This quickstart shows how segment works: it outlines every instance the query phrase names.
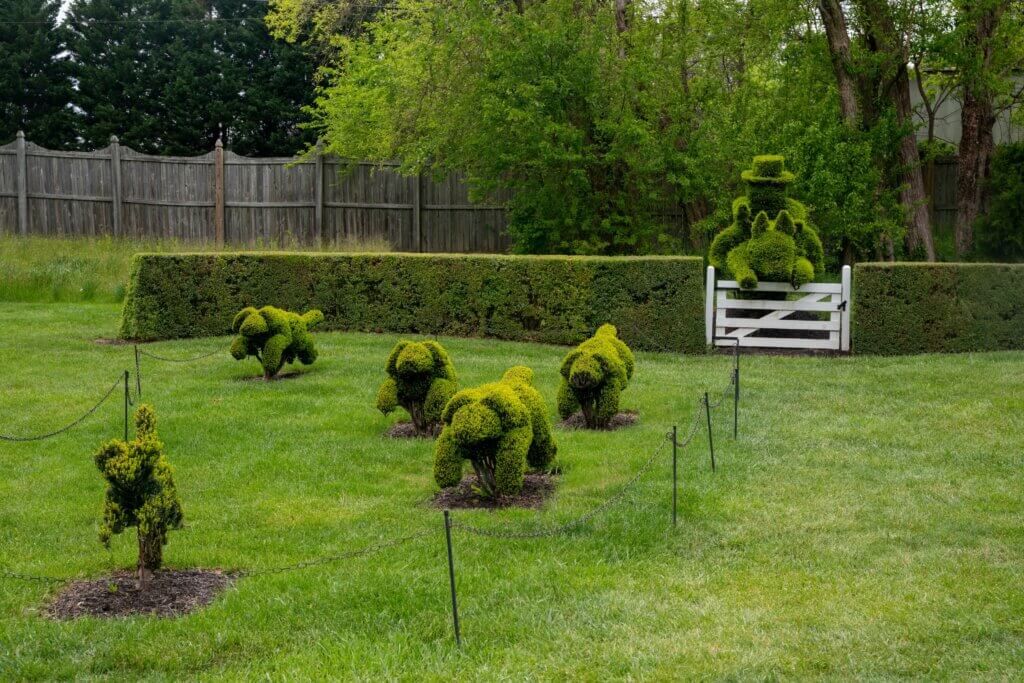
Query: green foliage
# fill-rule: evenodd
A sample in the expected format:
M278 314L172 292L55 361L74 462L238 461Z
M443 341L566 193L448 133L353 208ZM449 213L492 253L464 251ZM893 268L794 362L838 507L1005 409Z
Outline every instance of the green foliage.
M852 345L856 353L893 355L898 354L985 351L1024 348L1024 266L997 264L881 264L857 264L854 269L854 306L852 312Z
M320 310L312 309L301 315L269 306L258 309L250 306L243 309L236 314L232 323L232 329L237 335L231 346L230 353L237 361L253 356L260 360L266 380L274 377L284 365L298 360L305 365L311 364L318 358L313 336L308 332L325 318Z
M558 411L563 419L567 418L578 410L582 412L587 427L591 429L605 428L611 418L619 412L620 393L626 388L635 368L635 359L629 347L618 338L616 327L604 323L593 336L579 345L564 357L560 370L561 378L557 399Z
M162 565L163 547L167 542L168 531L182 528L183 514L173 479L172 470L163 453L163 445L157 438L155 413L149 405L141 405L135 413L136 436L132 441L112 440L104 443L94 457L95 464L107 482L100 539L108 547L112 536L134 526L137 531L139 555L138 566L140 585L145 586L147 572L157 571Z
M76 88L70 100L78 110L77 134L61 141L63 147L105 148L112 134L136 150L159 154L197 154L210 152L218 136L228 147L241 154L292 154L312 143L313 134L300 128L302 107L312 103L314 64L307 49L273 40L262 22L267 5L246 0L212 0L203 4L167 2L163 0L79 0L71 4L67 21L72 37L68 44Z
M66 56L69 34L65 28L56 24L62 3L53 0L0 0L0 43L3 47L3 55L0 59L0 146L15 139L17 131L22 130L30 142L50 147L66 145L75 139L74 114L68 105L74 93L71 79L73 64Z
M551 463L557 451L552 435L547 409L542 397L533 386L533 370L524 366L516 366L507 370L500 381L460 391L453 396L443 411L443 428L435 446L434 479L440 487L449 487L458 484L462 477L463 462L468 460L474 468L481 489L490 496L515 494L521 490L526 467L541 471Z
M326 328L458 336L481 336L562 344L578 344L603 322L615 324L624 340L636 348L704 352L702 259L689 257L538 257L470 255L227 253L219 254L137 255L133 262L120 328L122 338L159 339L226 334L235 311L254 302L270 302L285 309L312 306L324 312Z
M771 281L789 282L798 287L824 271L823 247L815 229L808 222L806 208L799 202L787 196L787 186L794 181L794 174L784 170L784 158L776 155L754 156L753 168L740 174L748 189L747 195L733 202L733 222L715 237L709 251L709 261L715 268L730 274L745 289L755 288L759 278ZM755 216L751 223L748 217Z
M388 376L379 389L377 397L377 409L387 416L399 405L408 412L418 433L422 435L435 435L440 428L442 412L457 388L455 370L448 353L438 342L431 340L420 342L400 340L391 351L385 365L385 370Z
M979 255L1001 261L1024 261L1024 141L1012 144L1002 145L997 148L992 160L991 173L986 189L989 199L988 213L980 218L976 227L976 242Z

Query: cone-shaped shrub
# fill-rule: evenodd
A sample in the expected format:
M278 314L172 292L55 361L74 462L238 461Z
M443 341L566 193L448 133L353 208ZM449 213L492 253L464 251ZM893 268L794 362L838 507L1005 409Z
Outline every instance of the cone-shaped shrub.
M138 544L138 576L140 589L146 587L149 574L162 566L163 548L170 530L182 528L183 514L173 479L172 470L163 453L163 445L157 438L154 411L149 405L141 405L135 413L136 436L132 441L112 440L102 445L94 457L95 464L107 482L100 539L108 547L111 536L132 527L136 527Z
M797 287L809 281L824 271L823 247L815 229L808 223L806 206L787 196L787 188L794 178L793 174L785 170L783 157L775 155L754 156L753 168L742 172L741 177L747 186L747 195L733 201L733 223L715 236L709 251L709 262L716 268L733 277L745 289L755 289L759 279L788 282Z
M265 380L274 377L284 365L297 359L305 365L313 363L318 356L310 330L324 319L320 310L311 310L301 315L269 306L258 309L247 307L238 312L233 320L232 329L238 335L233 341L230 352L235 359L242 360L250 356L256 357L262 364Z
M385 367L388 377L379 388L376 407L387 416L399 405L408 412L417 432L422 435L434 435L439 431L444 408L456 390L456 377L453 365L447 352L438 342L431 340L420 342L402 340L398 342L389 355Z
M633 375L635 364L634 356L628 346L618 338L616 328L608 323L598 329L595 335L572 350L563 360L560 371L562 377L558 394L558 412L564 420L578 410L582 412L587 427L593 429L604 428L619 410L620 395Z
M467 459L475 470L481 489L488 495L513 495L521 490L526 467L539 470L547 467L556 454L547 408L540 394L532 385L533 371L523 365L508 369L500 381L460 391L453 396L443 411L443 428L435 446L434 478L440 487L449 487L458 484L462 477L463 464Z

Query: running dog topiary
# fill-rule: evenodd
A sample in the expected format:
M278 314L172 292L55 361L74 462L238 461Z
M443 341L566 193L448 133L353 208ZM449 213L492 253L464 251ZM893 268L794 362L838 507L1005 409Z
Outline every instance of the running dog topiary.
M784 169L784 157L772 155L754 156L753 168L742 172L741 177L748 187L747 195L734 200L732 209L733 223L714 238L709 251L709 262L717 269L732 276L744 290L756 288L759 279L787 282L798 288L824 271L824 257L822 244L816 231L808 222L806 206L787 196L787 188L795 176Z
M580 344L564 358L560 371L562 377L557 398L559 415L564 419L581 410L586 427L593 429L605 428L618 411L621 392L625 389L634 372L635 359L627 345L618 338L616 328L608 323L598 329L594 336Z
M517 494L522 488L526 466L539 471L550 464L556 453L546 406L540 394L532 385L533 371L525 366L515 366L504 373L500 381L460 391L453 396L443 411L443 428L435 446L434 478L440 487L456 486L462 480L463 460L469 460L475 470L481 490L489 496Z
M238 335L231 344L230 354L238 361L253 355L261 362L266 380L273 378L286 363L291 363L297 359L305 365L313 363L317 357L313 336L308 331L323 320L323 314L318 310L311 310L301 315L269 306L258 309L249 306L241 310L234 318L232 328Z
M388 377L380 387L377 396L377 408L386 416L400 406L407 411L418 435L435 435L440 429L442 412L456 390L456 378L454 367L448 354L438 342L432 340L416 342L402 340L398 342L389 355L385 367Z
M163 547L167 542L168 531L182 528L183 515L170 466L163 454L163 445L157 438L155 413L149 405L141 405L135 413L136 436L132 441L112 440L104 443L94 457L95 464L107 482L102 523L100 530L100 539L108 548L112 536L132 527L137 529L138 551L137 565L139 588L145 590L149 574L162 567Z

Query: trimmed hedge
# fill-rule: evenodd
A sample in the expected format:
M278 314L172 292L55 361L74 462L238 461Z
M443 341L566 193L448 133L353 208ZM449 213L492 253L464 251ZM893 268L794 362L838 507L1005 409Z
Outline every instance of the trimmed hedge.
M601 323L615 324L623 340L639 349L704 352L702 259L695 257L605 257L397 254L219 253L215 254L138 254L133 260L120 329L122 338L148 340L229 334L234 313L247 306L271 305L288 310L320 309L325 315L324 328L381 332L487 337L569 345L585 340Z
M889 355L917 353L985 351L1024 348L1024 265L984 264L866 263L854 267L854 296L852 330L853 349L856 353Z

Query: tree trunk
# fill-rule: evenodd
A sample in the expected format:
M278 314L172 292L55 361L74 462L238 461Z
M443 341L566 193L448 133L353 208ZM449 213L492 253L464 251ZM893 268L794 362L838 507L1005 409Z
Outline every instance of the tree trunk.
M902 169L901 202L908 211L907 227L908 231L908 244L912 250L920 249L928 261L935 261L936 255L931 227L928 197L925 191L920 156L914 131L910 128L900 141L899 159ZM909 90L909 82L905 68L900 68L901 74L894 85L894 102L896 106L897 119L900 124L909 128L912 122L912 114Z
M955 236L955 245L958 257L966 255L973 247L973 225L980 212L984 182L987 178L994 145L993 132L995 121L993 94L984 83L992 65L993 51L992 39L1001 18L1009 3L1005 1L991 4L974 19L975 23L967 38L967 47L974 52L967 58L979 67L964 74L961 120L961 138L958 155Z
M819 0L819 11L826 33L831 60L836 77L840 101L840 109L843 120L852 127L857 127L860 113L856 95L857 86L853 71L851 52L851 44L844 14L839 0Z

